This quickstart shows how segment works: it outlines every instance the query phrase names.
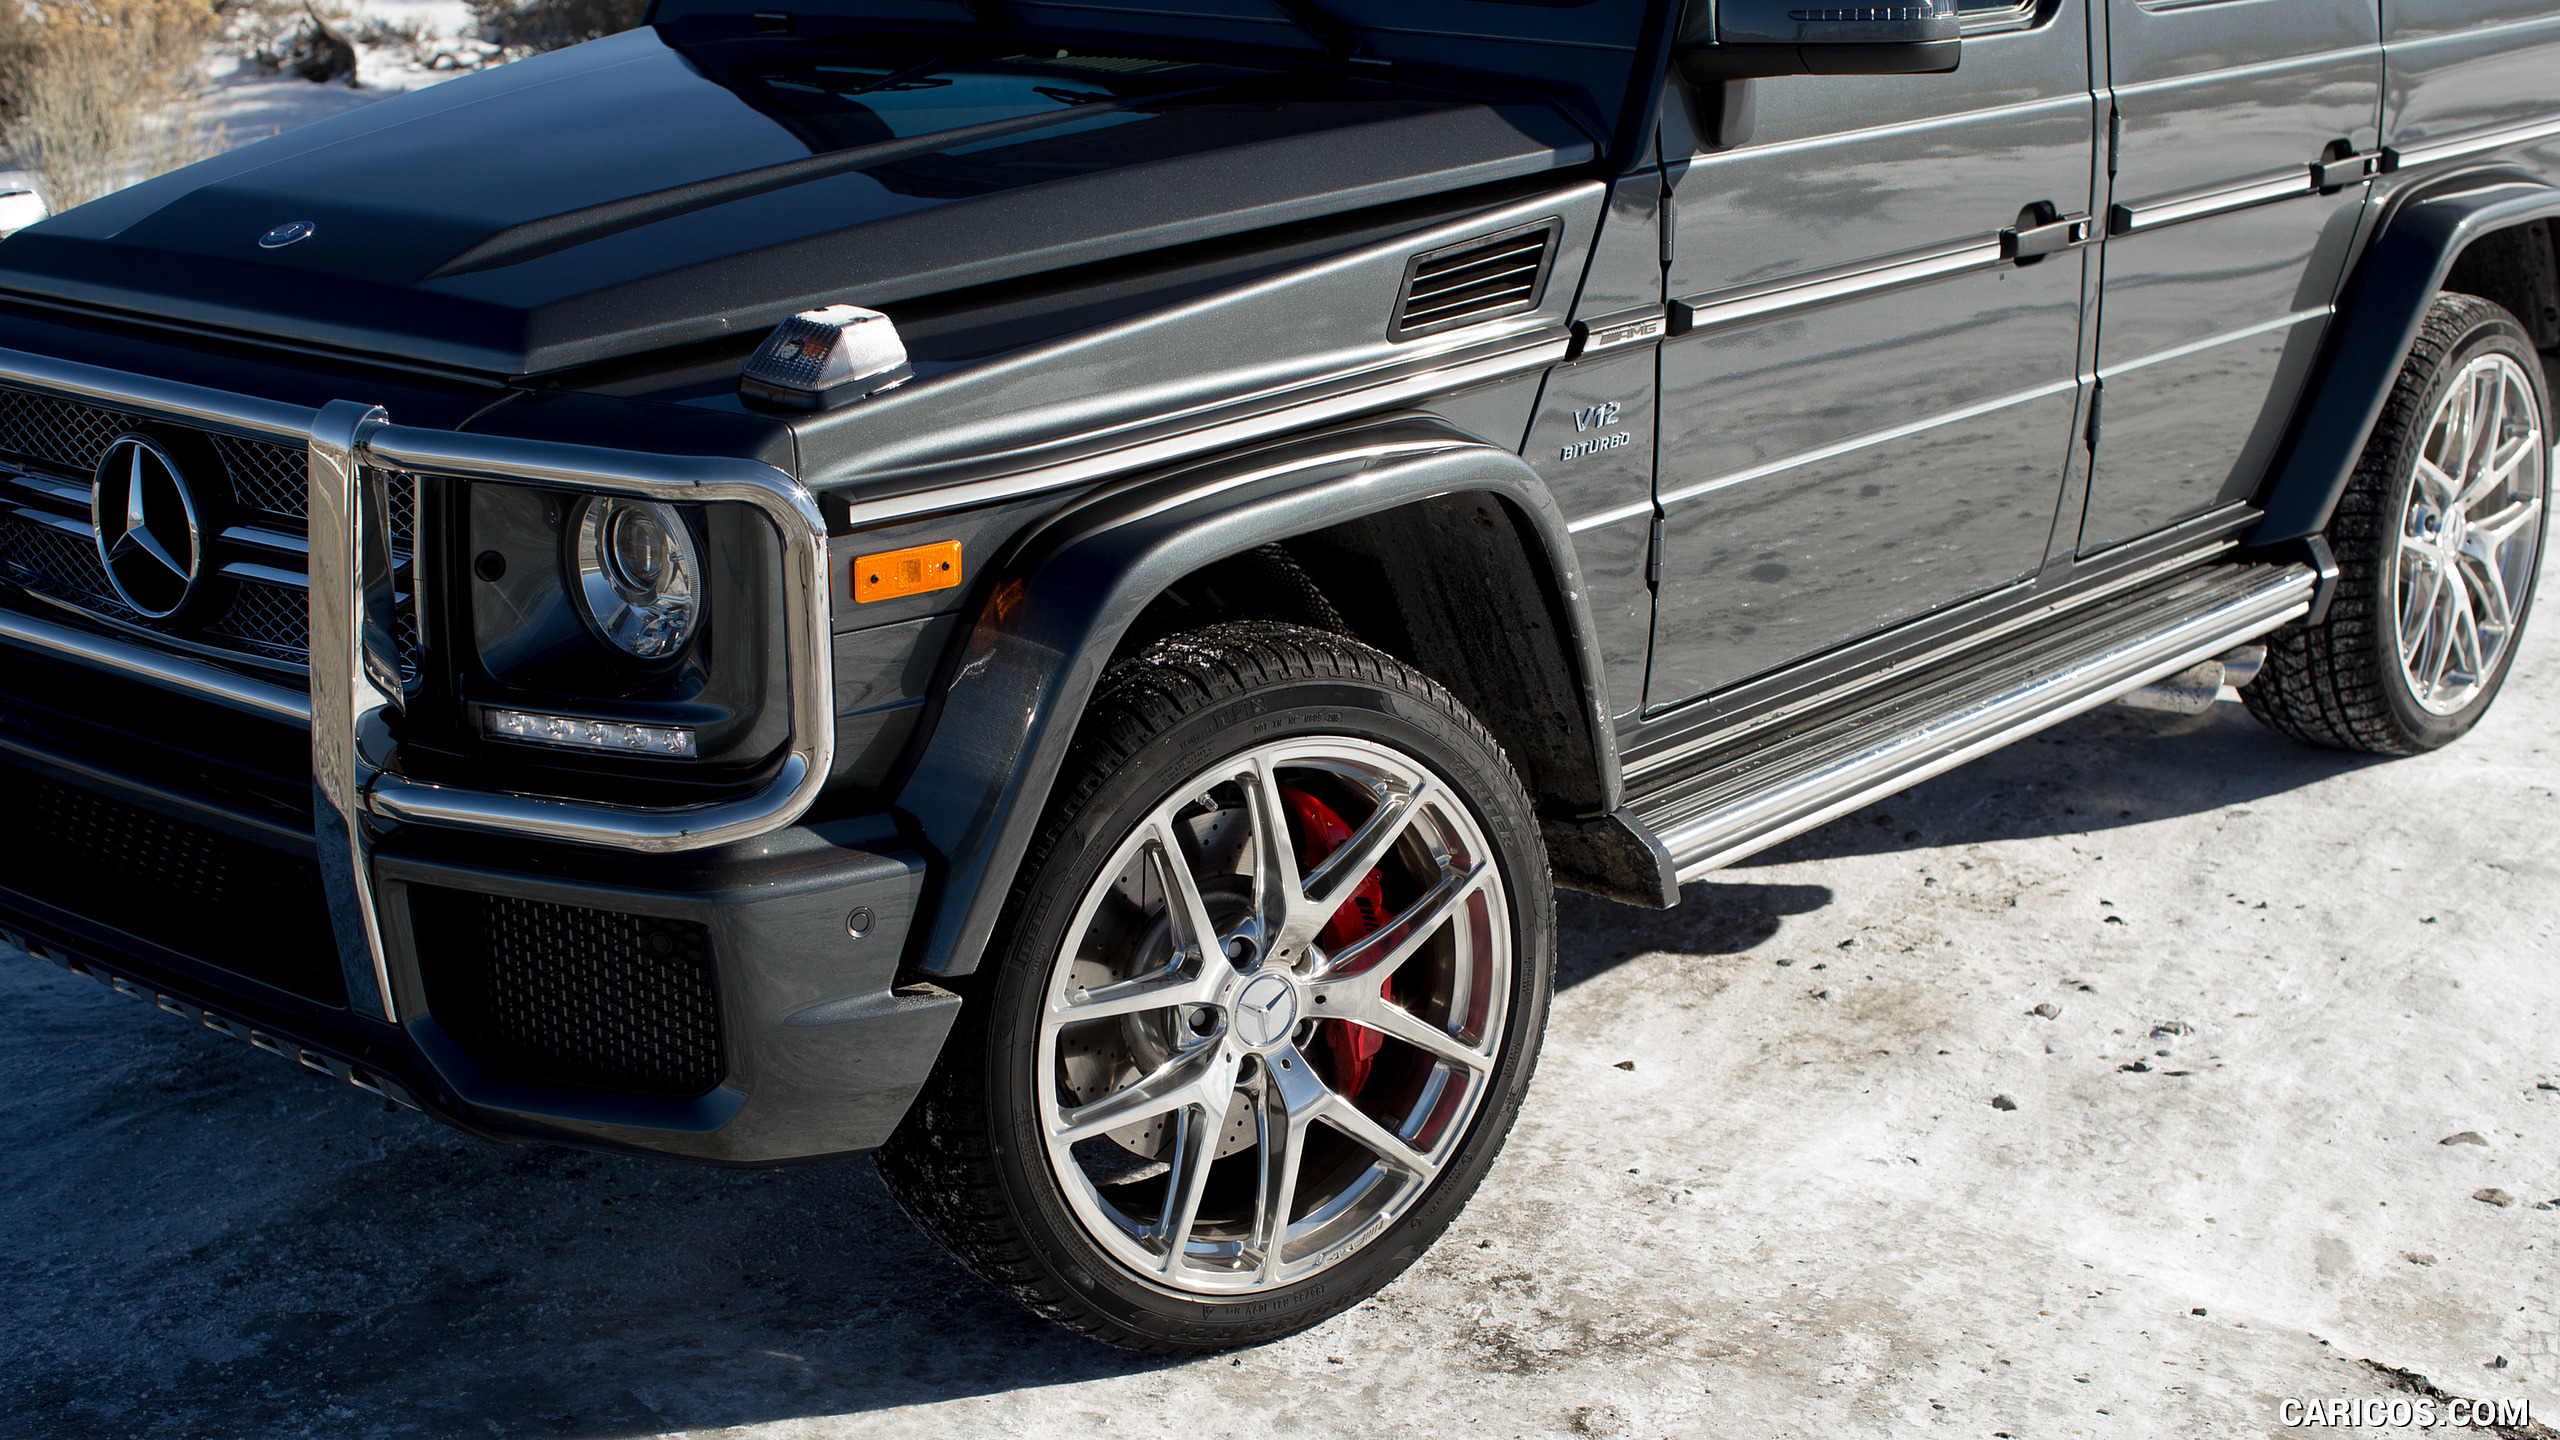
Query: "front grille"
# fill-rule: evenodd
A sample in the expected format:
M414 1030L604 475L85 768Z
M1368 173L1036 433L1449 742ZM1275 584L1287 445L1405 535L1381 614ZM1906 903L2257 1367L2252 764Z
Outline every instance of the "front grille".
M0 450L86 474L92 472L114 438L141 423L138 416L86 404L0 387Z
M564 1085L681 1099L705 1094L724 1078L718 1005L708 930L696 923L434 887L411 886L409 899L429 1011L453 1039L495 1075L531 1084Z
M308 668L307 597L294 581L306 567L306 449L274 441L150 421L139 414L0 386L0 579L114 622L279 668ZM93 471L115 437L139 429L161 436L183 449L205 548L203 579L185 611L165 621L147 622L117 598L97 557L88 499ZM420 485L414 474L386 473L397 564L404 675L416 678L415 617L407 592Z
M307 461L301 449L225 435L214 435L211 441L229 473L231 491L236 501L245 508L279 516L302 518L307 516Z
M113 593L91 540L21 514L0 512L0 576L32 589L118 621L137 622L140 618Z
M273 659L299 664L308 660L308 609L306 592L264 583L242 583L222 617L207 627L207 634L236 641L239 648Z
M345 1005L344 983L316 868L301 858L12 767L0 767L0 780L12 797L11 813L0 829L0 884L108 927L246 977L329 1005Z

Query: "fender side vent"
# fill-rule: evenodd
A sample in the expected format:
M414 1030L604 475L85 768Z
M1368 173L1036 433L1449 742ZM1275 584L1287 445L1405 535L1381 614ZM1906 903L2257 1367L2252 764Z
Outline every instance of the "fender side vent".
M1551 219L1417 255L1409 262L1390 327L1390 340L1404 340L1535 309L1540 303L1561 228L1561 219Z

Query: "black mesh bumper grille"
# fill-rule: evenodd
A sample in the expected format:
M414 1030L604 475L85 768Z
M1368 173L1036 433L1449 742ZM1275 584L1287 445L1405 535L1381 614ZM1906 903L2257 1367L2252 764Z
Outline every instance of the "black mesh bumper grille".
M7 824L0 824L0 884L93 921L255 980L331 1005L345 1005L344 982L316 871L309 861L12 767L0 767L0 785L12 798Z
M706 1094L724 1078L718 1004L708 931L697 923L415 885L409 893L429 1010L449 1035L492 1073L528 1083L573 1086L666 1097Z
M116 436L152 425L141 415L0 386L0 450L85 477L92 472ZM300 447L215 433L209 437L228 468L234 498L241 507L280 516L301 517L305 514L305 458Z

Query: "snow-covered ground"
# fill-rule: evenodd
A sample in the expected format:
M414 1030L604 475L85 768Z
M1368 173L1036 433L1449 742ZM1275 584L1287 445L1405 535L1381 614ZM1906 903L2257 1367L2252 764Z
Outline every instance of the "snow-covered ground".
M204 65L205 86L191 118L202 126L218 129L225 148L234 148L463 74L468 68L433 68L418 61L432 58L439 44L467 58L486 54L487 47L470 40L472 18L462 0L352 0L345 25L372 19L395 25L418 24L429 40L412 54L406 46L358 45L356 84L316 83L292 74L263 74L240 43L221 41L208 45ZM0 236L42 217L27 200L11 198L10 191L34 192L36 185L29 173L0 165Z
M2496 1430L2504 1440L2549 1440L2560 1414L2560 688L2560 609L2546 608L2493 715L2452 749L2392 762L2289 745L2226 704L2198 718L2101 709L1708 879L1662 914L1565 895L1558 1000L1536 1084L1505 1154L1452 1231L1382 1296L1301 1336L1232 1357L1135 1357L1050 1329L962 1272L903 1220L863 1161L737 1173L472 1140L35 960L0 956L0 1431L30 1440L131 1436L981 1437L1551 1436L2166 1440L2280 1435L2286 1399L2417 1399L2412 1387L2531 1404L2537 1425Z
M209 49L206 68L211 85L200 113L205 122L222 125L227 141L235 147L468 72L424 68L393 48L358 46L357 85L317 84L293 75L265 75L236 47L218 44ZM460 0L356 0L351 15L395 23L417 21L459 50L484 48L467 44L471 16Z

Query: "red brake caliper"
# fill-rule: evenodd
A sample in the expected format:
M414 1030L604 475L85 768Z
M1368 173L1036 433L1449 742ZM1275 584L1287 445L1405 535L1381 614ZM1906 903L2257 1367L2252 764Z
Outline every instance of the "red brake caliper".
M1292 820L1298 864L1302 874L1312 870L1352 836L1353 830L1328 805L1302 789L1282 784L1279 792ZM1345 1096L1357 1096L1364 1086L1384 1037L1377 1032L1350 1022L1323 1021L1320 1036L1338 1087ZM1385 926L1392 918L1386 911L1379 871L1372 868L1319 934L1328 952L1337 953ZM1389 977L1384 992L1392 999L1394 977Z

